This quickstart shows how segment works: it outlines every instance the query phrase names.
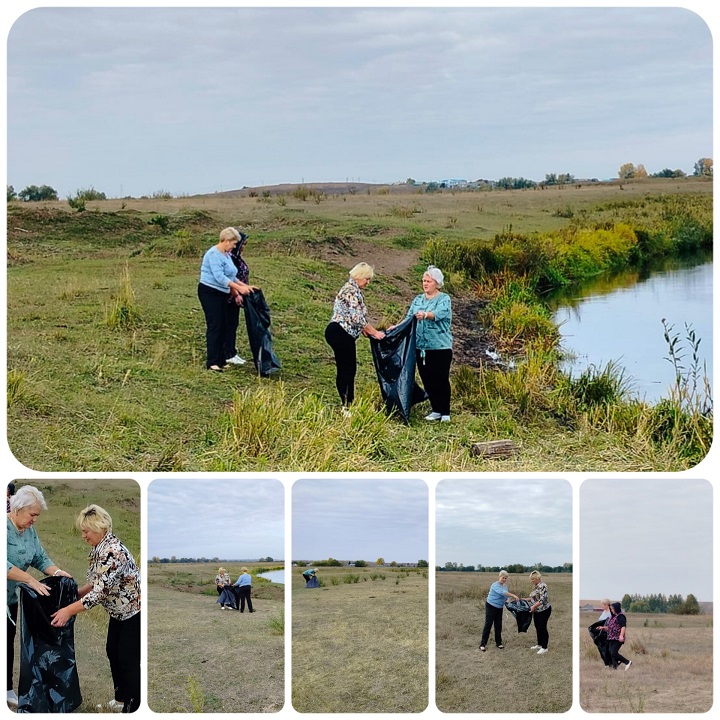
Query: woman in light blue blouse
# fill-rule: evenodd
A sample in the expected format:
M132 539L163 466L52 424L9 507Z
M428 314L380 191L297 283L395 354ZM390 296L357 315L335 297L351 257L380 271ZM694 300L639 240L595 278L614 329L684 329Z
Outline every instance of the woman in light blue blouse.
M480 644L480 650L485 653L490 634L491 628L494 628L494 636L496 645L498 649L504 649L504 645L502 641L502 616L503 608L509 597L517 601L520 599L517 595L512 594L507 587L508 578L509 576L507 570L500 570L498 580L491 585L486 601L485 610L485 621Z
M334 353L336 365L336 387L343 406L343 414L349 415L349 405L354 401L354 382L357 368L356 349L356 340L361 334L379 340L385 337L385 333L377 330L368 322L368 314L362 291L367 287L374 275L373 268L366 263L362 262L355 265L349 272L350 278L339 291L334 301L332 317L325 331L325 338Z
M32 567L46 575L71 577L71 575L57 567L46 553L33 526L42 511L48 508L41 491L30 485L20 488L10 499L11 508L7 516L7 702L12 707L16 707L19 699L13 689L14 642L18 611L18 585L23 582L40 595L49 596L49 588L26 571Z
M431 404L431 413L424 418L428 421L450 422L450 409L451 391L449 374L452 358L452 339L451 330L452 313L450 296L440 290L444 283L443 271L430 264L422 278L423 293L415 297L406 314L406 318L413 316L417 319L416 332L416 343L417 365L422 382Z
M206 320L206 345L207 349L206 368L219 373L228 364L224 347L226 331L229 320L228 311L228 301L231 294L247 295L256 288L238 280L238 271L229 254L240 239L240 233L233 226L220 231L219 242L208 250L203 257L198 288L198 295Z

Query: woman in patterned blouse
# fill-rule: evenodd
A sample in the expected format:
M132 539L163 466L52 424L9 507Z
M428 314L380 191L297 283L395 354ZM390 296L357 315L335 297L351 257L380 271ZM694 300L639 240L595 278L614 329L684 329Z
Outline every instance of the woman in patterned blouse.
M122 708L122 712L134 712L140 706L140 572L131 553L112 532L112 519L104 509L96 505L90 505L81 512L76 522L84 540L91 546L87 576L87 583L78 590L79 600L53 614L52 626L63 627L71 617L100 604L110 615L106 647L115 691L115 699L108 704L111 709Z
M526 600L531 603L530 612L533 613L533 621L535 626L537 637L537 644L531 647L532 650L537 650L537 654L544 654L548 652L549 635L547 630L547 626L552 610L549 600L547 585L542 580L541 574L537 571L534 571L529 575L534 588Z
M325 331L325 338L334 353L336 365L336 387L343 406L343 413L349 417L348 407L354 401L354 382L357 368L356 349L356 340L361 334L380 340L385 337L385 333L377 330L368 322L368 314L362 291L367 287L374 275L373 267L361 261L349 271L350 278L340 290L335 298L332 317Z

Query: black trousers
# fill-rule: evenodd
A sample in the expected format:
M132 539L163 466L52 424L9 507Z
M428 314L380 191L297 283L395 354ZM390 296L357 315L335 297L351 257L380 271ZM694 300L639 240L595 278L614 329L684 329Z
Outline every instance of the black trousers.
M326 340L334 352L336 367L336 385L337 391L344 406L350 405L354 399L354 383L357 369L356 340L349 334L336 322L330 322L326 328L325 333Z
M545 610L540 612L536 611L533 614L533 621L535 626L537 637L537 644L543 648L547 649L549 640L549 634L547 630L547 626L552 610L551 606Z
M239 586L240 612L244 612L245 608L245 604L247 603L249 612L253 612L252 602L251 597L251 585L246 585L244 586Z
M630 661L620 654L620 649L624 643L623 643L618 640L608 640L608 647L611 658L611 662L613 669L617 669L619 664L623 664L627 665Z
M420 350L416 351L417 366L424 388L428 395L431 405L432 411L444 415L450 415L451 388L449 376L452 359L452 349L443 350L425 350L424 358Z
M123 621L112 618L109 621L106 645L106 652L109 660L112 678L115 691L115 701L123 703L123 712L133 712L140 707L141 683L140 684L141 631L140 612L128 619Z
M225 366L227 359L224 346L228 324L228 294L199 282L198 287L198 296L206 319L206 368L216 365L220 367Z
M490 635L490 630L494 625L494 632L495 642L497 646L502 645L502 621L503 607L497 608L486 602L485 607L485 623L482 634L481 644L482 648L486 646Z
M16 625L18 614L18 602L8 606L9 614L7 618L7 690L10 691L13 687L14 649L14 641L16 633Z

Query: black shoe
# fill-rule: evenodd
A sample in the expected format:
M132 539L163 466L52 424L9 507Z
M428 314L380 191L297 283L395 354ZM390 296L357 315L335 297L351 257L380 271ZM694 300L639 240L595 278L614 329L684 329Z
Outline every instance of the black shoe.
M256 610L251 610L253 609L249 610L250 613L254 613L255 611Z

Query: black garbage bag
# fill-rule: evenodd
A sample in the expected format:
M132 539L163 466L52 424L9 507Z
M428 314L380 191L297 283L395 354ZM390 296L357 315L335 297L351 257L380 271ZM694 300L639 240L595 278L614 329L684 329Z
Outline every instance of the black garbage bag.
M316 588L320 587L319 581L316 576L312 575L306 577L306 582L305 589L312 588Z
M605 626L607 620L602 620L594 623L587 628L597 648L601 658L606 666L612 665L611 655L609 650L607 632L598 628Z
M261 376L266 377L280 370L282 365L272 349L272 339L270 330L271 320L270 311L261 289L257 289L243 297L245 312L245 319L249 342L256 370Z
M532 623L532 614L530 611L530 604L528 601L521 599L522 600L506 602L505 606L515 619L517 623L518 633L526 633Z
M409 423L410 411L413 405L428 399L424 390L415 380L416 355L415 340L416 319L410 316L391 330L387 331L384 339L380 340L370 339L372 357L387 413L399 412L405 423Z
M225 585L215 603L218 604L229 606L236 610L238 609L239 601L239 588L232 586Z
M76 663L74 639L74 616L64 627L56 628L50 624L54 612L78 600L78 587L74 579L63 577L46 577L41 581L51 589L48 596L40 595L27 585L20 584L21 629L18 713L58 713L71 712L81 705L82 700Z

